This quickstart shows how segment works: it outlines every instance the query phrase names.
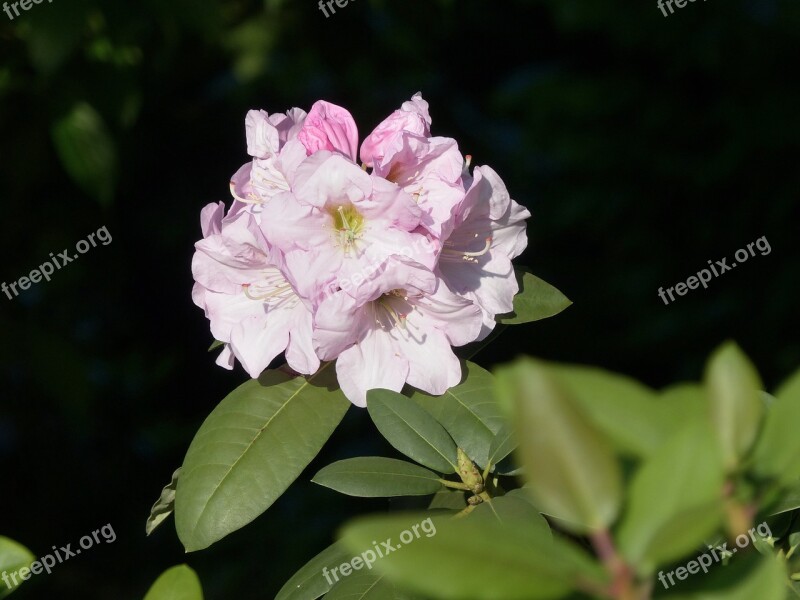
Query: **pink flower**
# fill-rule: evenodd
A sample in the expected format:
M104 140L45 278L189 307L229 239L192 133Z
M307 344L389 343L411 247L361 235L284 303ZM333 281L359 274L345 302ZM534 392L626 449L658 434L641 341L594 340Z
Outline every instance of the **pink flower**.
M206 206L201 214L204 239L198 242L192 264L193 275L196 282L192 294L194 302L206 312L214 338L225 343L225 347L217 363L231 370L235 356L252 378L257 378L276 356L285 351L287 363L300 373L314 373L320 366L312 344L312 316L278 266L281 256L269 249L250 214L243 212L236 218L224 219L224 205L220 203Z
M412 198L396 185L378 177L371 176L341 155L322 150L310 157L296 170L292 183L293 193L278 194L270 203L270 219L262 219L261 228L266 238L285 254L288 267L295 275L301 295L316 304L320 299L320 295L373 275L385 261L397 255L406 255L432 269L436 260L435 249L418 229L421 211Z
M527 245L526 225L525 220L531 216L529 211L511 199L505 185L495 171L486 166L474 168L474 179L463 201L458 207L451 226L452 232L446 240L437 267L437 272L454 293L472 301L480 307L484 314L484 329L480 338L484 337L494 328L496 315L511 312L513 308L513 298L519 290L511 260L521 254Z
M404 103L400 110L396 111L380 124L376 128L363 142L360 150L361 160L370 168L382 162L387 155L395 154L402 149L402 140L405 133L411 134L426 138L430 136L431 118L429 114L428 105L419 92L413 96L411 101Z
M441 394L461 381L461 366L451 347L466 344L476 339L481 329L481 311L472 303L451 293L430 270L405 258L386 262L379 277L366 281L358 287L356 295L341 290L327 297L316 310L314 339L319 356L324 360L337 359L337 377L343 392L357 406L366 406L366 394L369 389L381 388L400 391L406 383L432 394Z
M437 238L443 235L442 226L450 221L454 207L464 198L464 187L462 179L464 160L454 139L430 136L430 118L427 104L418 93L382 123L366 138L361 148L361 157L365 164L373 168L373 174L396 183L413 197L422 211L421 225Z
M236 201L231 209L229 218L234 218L241 211L251 212L259 220L265 203L277 194L289 190L288 177L306 157L305 147L296 139L306 119L306 113L298 108L293 108L285 114L269 114L262 110L252 110L248 112L245 122L248 152L254 159L250 162L245 164L233 175L230 185L232 194Z
M312 107L298 136L300 141L306 149L309 156L323 149L324 150L341 153L352 161L356 161L358 141L358 134L357 127L350 113L345 109L325 101L318 101Z

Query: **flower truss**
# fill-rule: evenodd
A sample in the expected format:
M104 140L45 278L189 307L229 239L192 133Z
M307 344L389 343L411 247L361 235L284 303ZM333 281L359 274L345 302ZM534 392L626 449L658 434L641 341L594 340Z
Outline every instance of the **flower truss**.
M214 337L225 345L217 363L230 370L237 359L254 379L281 353L291 368L304 375L318 371L321 361L335 361L338 384L351 402L365 407L367 390L378 388L400 391L406 383L431 394L441 394L461 381L461 364L451 348L483 339L495 328L495 316L511 312L519 287L511 261L525 249L527 210L511 199L502 179L488 166L470 167L453 139L432 136L428 103L418 94L385 119L359 146L357 126L348 110L324 101L315 102L308 113L296 107L283 115L250 110L246 119L247 150L252 159L231 178L232 205L210 204L200 214L204 238L197 243L192 266L195 283L192 299L206 312Z

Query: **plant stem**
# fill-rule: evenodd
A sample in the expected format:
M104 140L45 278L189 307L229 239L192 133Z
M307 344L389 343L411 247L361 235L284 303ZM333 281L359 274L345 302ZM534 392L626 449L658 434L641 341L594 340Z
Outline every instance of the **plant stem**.
M612 578L612 582L609 591L610 596L618 600L638 600L638 595L635 589L632 570L618 553L610 533L606 528L592 534L590 538L594 548Z

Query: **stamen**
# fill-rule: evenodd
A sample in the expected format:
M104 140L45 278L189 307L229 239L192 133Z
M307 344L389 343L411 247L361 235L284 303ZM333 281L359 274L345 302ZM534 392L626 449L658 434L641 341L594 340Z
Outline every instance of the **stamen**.
M466 262L478 263L477 257L483 256L490 251L493 239L491 236L486 238L484 248L478 251L464 251L456 250L451 247L445 247L442 251L442 256L457 257ZM447 241L444 246L448 246Z

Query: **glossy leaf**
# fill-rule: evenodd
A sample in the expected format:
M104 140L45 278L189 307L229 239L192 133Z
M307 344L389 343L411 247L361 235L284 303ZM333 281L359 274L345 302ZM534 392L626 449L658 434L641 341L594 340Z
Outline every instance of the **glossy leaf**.
M441 473L455 472L457 449L455 443L439 422L416 403L403 395L389 390L371 390L368 394L367 408L372 419L381 433L396 449L417 462Z
M636 473L630 487L628 507L618 531L618 541L623 554L644 573L650 573L656 566L678 559L698 546L715 531L722 519L722 490L725 477L720 453L708 424L702 421L689 423L660 448Z
M459 447L463 449L471 459L481 466L485 466L491 444L505 421L504 415L494 399L494 378L492 374L474 363L466 362L463 368L464 378L461 384L450 389L441 396L432 396L416 390L410 397L428 411L447 431Z
M368 497L416 496L435 494L442 488L439 475L427 469L406 461L380 457L360 457L336 462L320 470L314 477L313 482L351 496Z
M266 510L300 474L320 450L341 420L350 404L331 380L333 370L327 363L315 376L291 378L281 372L269 371L258 380L249 381L230 394L208 417L196 435L188 451L178 483L175 503L177 532L187 551L203 549L250 522Z
M498 397L512 408L520 446L518 455L535 504L546 514L555 516L569 523L572 533L585 533L607 527L617 516L621 501L621 472L611 445L582 411L581 406L560 383L551 370L542 363L527 358L498 371Z
M734 470L741 459L750 449L760 428L764 405L759 393L763 386L755 369L743 352L734 343L727 343L717 350L710 359L707 367L705 380L709 396L712 420L721 449L725 466L728 471Z
M277 594L274 600L315 600L328 592L336 582L332 576L324 577L327 572L351 559L352 553L345 549L342 544L337 542L321 552L307 563L290 578Z
M0 573L16 573L23 568L29 568L35 559L34 555L26 548L20 544L4 536L0 536ZM18 575L15 584L13 579L9 578L7 582L0 580L0 598L3 598L10 594L24 582Z
M172 568L163 573L156 581L143 600L203 600L203 594L201 584L194 570L186 565L181 565Z
M340 578L339 582L335 584L329 593L325 595L325 600L415 600L418 596L399 590L383 575L374 570L367 569L362 563L358 570L351 571L349 575Z
M553 286L522 268L517 268L516 273L520 289L513 302L513 312L507 315L498 316L497 321L502 324L513 325L532 322L555 316L573 304L566 296Z
M782 386L776 394L777 399L769 408L754 454L754 471L763 477L773 477L779 479L784 486L789 486L800 477L800 371L798 371Z
M488 461L493 465L497 464L513 452L517 446L516 438L514 434L513 427L510 423L505 422L490 444Z
M459 519L433 517L434 533L429 537L422 535L376 561L373 568L392 581L397 581L424 595L445 600L532 600L559 597L578 585L604 583L605 574L589 557L565 541L553 539L534 524L526 520L508 519L502 524L494 519L468 517ZM430 517L425 514L409 514L400 516L362 518L347 525L342 532L342 542L356 554L372 546L372 541L390 539L394 546L416 524Z

